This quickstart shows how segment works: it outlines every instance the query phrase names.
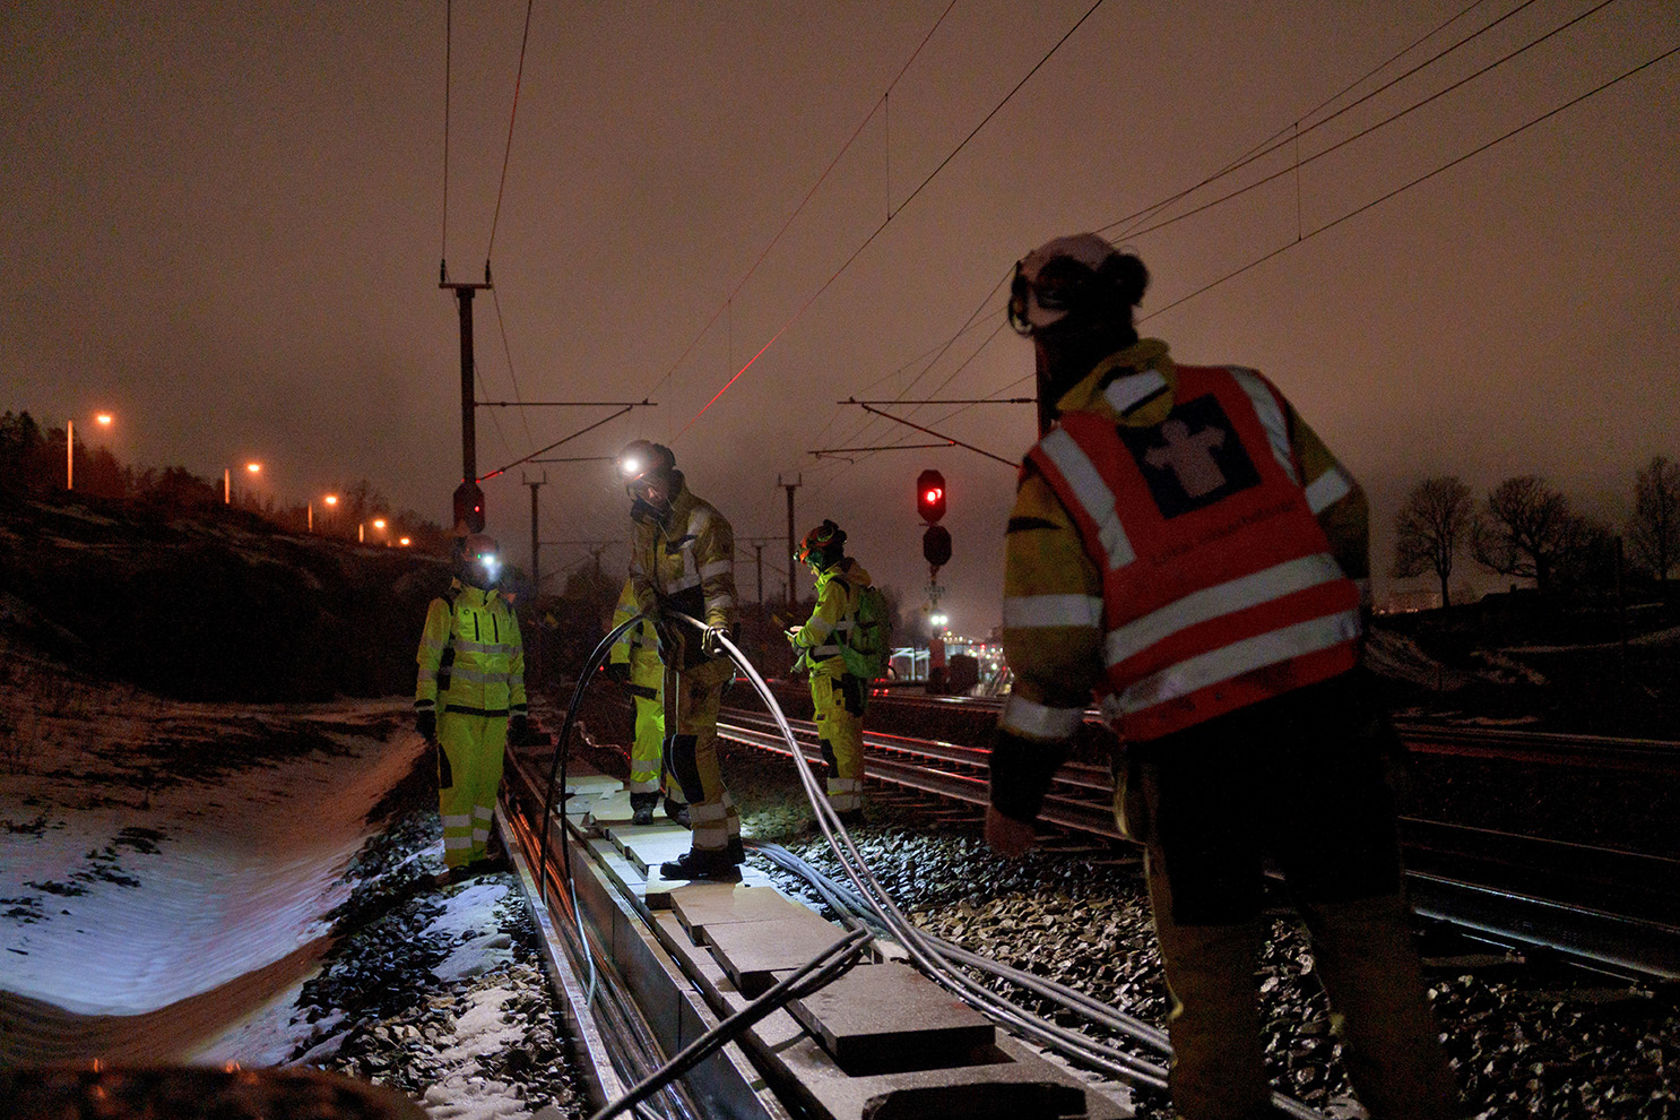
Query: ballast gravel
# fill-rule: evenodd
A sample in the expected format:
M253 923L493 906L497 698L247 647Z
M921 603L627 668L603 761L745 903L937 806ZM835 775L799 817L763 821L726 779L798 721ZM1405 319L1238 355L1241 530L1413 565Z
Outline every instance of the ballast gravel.
M588 1108L569 1060L561 1016L546 986L532 930L509 880L506 905L496 908L498 932L508 939L508 961L479 975L443 981L437 975L452 946L427 930L441 901L432 890L414 890L420 853L437 848L435 815L419 808L401 818L372 853L352 903L358 922L306 995L323 1025L304 1062L367 1077L410 1093L436 1116L470 1115L450 1097L489 1083L513 1098L544 1119L587 1116ZM966 948L1079 989L1153 1025L1164 1025L1168 1005L1137 861L1131 849L1070 843L1008 862L992 855L981 838L979 813L950 812L908 797L872 791L855 844L900 905L922 927ZM1590 1118L1680 1120L1680 989L1585 976L1551 963L1425 934L1428 990L1471 1117L1483 1120ZM1280 907L1260 963L1267 1058L1275 1087L1334 1117L1358 1117L1306 939ZM781 844L833 875L839 871L785 758L725 744L722 763L749 837ZM475 1016L496 1018L501 1032L481 1050L461 1043L462 1023ZM1137 1117L1164 1120L1172 1114L1164 1094L1146 1088L1131 1095ZM783 890L822 911L824 903L790 876L771 871ZM1046 1012L1039 997L994 980L1026 1009ZM578 753L611 772L615 752L584 747Z

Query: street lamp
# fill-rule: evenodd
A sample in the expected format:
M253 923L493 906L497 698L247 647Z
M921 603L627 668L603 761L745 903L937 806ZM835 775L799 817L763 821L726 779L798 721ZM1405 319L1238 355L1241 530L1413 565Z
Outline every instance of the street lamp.
M73 490L74 442L74 423L72 419L66 421L67 469L67 490ZM114 420L113 414L102 411L94 415L95 423L104 428L109 429Z
M231 504L231 472L230 468L224 468L224 504ZM262 471L263 465L256 461L249 461L244 464L244 469L250 476L255 476Z

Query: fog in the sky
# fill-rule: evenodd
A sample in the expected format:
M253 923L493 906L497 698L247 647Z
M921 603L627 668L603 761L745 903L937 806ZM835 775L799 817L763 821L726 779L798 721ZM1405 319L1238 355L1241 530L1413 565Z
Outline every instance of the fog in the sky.
M461 473L459 317L438 276L495 281L474 303L480 400L656 401L552 451L554 458L609 455L635 435L670 442L692 485L735 523L743 593L756 592L753 542L785 533L785 483L796 480L797 531L832 516L871 571L915 602L925 581L911 487L923 466L946 473L956 556L941 575L955 628L983 634L998 621L1002 529L1014 488L1012 468L959 447L814 458L809 451L934 441L839 400L1010 397L1030 393L1031 349L1003 326L1003 283L1017 257L1054 235L1097 229L1138 251L1154 273L1141 325L1189 362L1238 362L1269 373L1372 493L1375 570L1388 568L1394 514L1408 487L1428 474L1459 474L1479 495L1511 474L1543 474L1583 508L1620 525L1638 468L1656 453L1680 459L1680 229L1680 10L1670 0L1225 4L1090 1L659 5L535 3L515 2L397 4L8 4L1 13L0 409L27 410L51 427L108 407L119 419L105 439L121 460L212 475L254 456L276 496L296 502L359 478L442 523ZM486 483L492 527L518 561L529 546L529 479L540 488L545 572L580 562L592 542L624 538L627 500L599 461L520 465ZM481 409L477 469L489 473L608 415L609 408ZM1014 461L1035 437L1030 406L897 408L919 424ZM783 542L765 544L767 595L779 594ZM1279 140L1275 150L1187 195L1188 190Z

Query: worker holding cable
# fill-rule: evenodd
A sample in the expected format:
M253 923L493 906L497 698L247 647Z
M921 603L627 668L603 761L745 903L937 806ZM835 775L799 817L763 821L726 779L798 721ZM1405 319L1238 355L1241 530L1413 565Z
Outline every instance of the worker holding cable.
M628 784L633 824L650 825L663 793L664 812L672 820L687 827L690 823L687 806L680 788L664 765L664 665L660 658L655 627L644 618L623 632L610 651L606 672L632 694L635 715ZM627 578L610 625L614 630L638 614L633 582Z
M797 653L798 663L807 666L820 748L828 770L825 788L829 803L843 824L852 825L862 821L864 762L862 724L873 667L853 672L853 661L864 656L858 639L863 621L860 609L872 587L868 573L843 550L848 535L834 521L826 519L803 537L795 558L809 566L815 577L816 602L812 614L803 626L789 629L788 636Z
M1426 998L1403 895L1393 799L1384 777L1396 739L1360 665L1368 584L1365 495L1279 391L1252 369L1177 365L1162 341L1138 338L1132 317L1149 279L1143 263L1092 234L1054 239L1016 264L1008 320L1035 345L1041 399L1055 423L1025 457L1007 531L1003 642L1016 683L995 730L986 836L1000 854L1019 855L1034 843L1034 818L1094 694L1125 745L1114 804L1121 831L1145 846L1149 892L1170 996L1171 1091L1178 1113L1193 1120L1270 1116L1255 971L1265 930L1263 855L1275 860L1305 920L1357 1096L1374 1120L1458 1116L1455 1088Z
M625 446L616 463L633 502L630 580L637 609L653 622L664 667L665 762L680 784L688 805L692 837L691 850L678 859L661 864L660 873L666 879L738 880L743 857L739 817L723 781L717 757L717 722L724 684L733 678L734 668L719 640L733 631L736 615L732 526L715 508L689 491L669 447L638 439ZM680 613L704 625L703 631L677 618Z

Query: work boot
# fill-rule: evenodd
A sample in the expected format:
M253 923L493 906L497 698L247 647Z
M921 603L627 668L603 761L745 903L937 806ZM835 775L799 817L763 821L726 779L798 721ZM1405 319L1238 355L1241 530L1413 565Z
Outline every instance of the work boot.
M631 793L630 802L633 813L632 820L633 825L651 825L653 821L654 808L658 802L658 795L654 793Z
M660 875L664 880L715 881L731 882L740 880L741 874L737 861L731 858L732 852L692 849L677 859L660 864Z
M744 862L745 856L743 842L739 836L731 836L728 840L726 851L727 856L733 863L738 864Z
M669 819L685 828L691 828L689 806L685 803L676 801L669 797L665 797L663 804L664 811Z

